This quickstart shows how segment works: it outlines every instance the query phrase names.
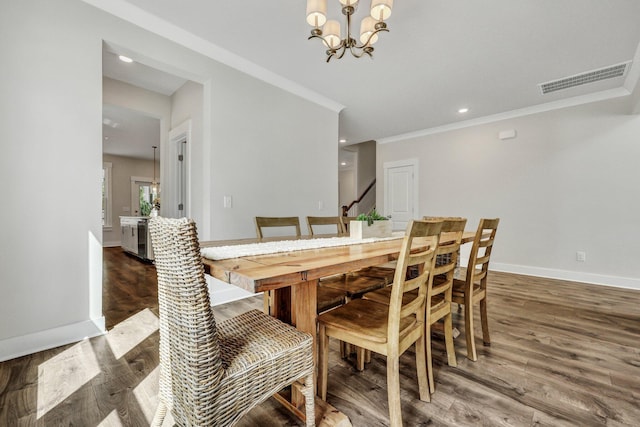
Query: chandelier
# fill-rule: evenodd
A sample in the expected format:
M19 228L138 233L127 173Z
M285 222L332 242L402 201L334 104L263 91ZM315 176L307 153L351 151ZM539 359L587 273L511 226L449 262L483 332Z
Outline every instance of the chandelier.
M158 191L158 183L156 180L156 152L157 146L152 146L153 150L153 176L152 189L152 193L154 197L157 195Z
M339 0L342 5L342 12L346 17L346 37L342 39L340 24L337 20L327 20L326 16L327 6L327 0L307 0L307 13L306 20L312 27L311 36L307 39L320 38L327 48L327 63L334 57L340 60L348 49L354 57L359 58L366 54L372 58L373 44L377 41L379 32L389 32L385 20L389 18L393 4L393 0L371 0L370 14L361 20L360 31L360 45L351 35L351 20L360 0Z

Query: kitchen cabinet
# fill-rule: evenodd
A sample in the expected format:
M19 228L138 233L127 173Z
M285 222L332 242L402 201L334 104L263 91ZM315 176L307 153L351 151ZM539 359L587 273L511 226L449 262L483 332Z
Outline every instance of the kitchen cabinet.
M149 217L128 217L120 216L121 234L121 246L123 250L136 256L144 260L153 260L154 258L151 240L148 230L148 225Z

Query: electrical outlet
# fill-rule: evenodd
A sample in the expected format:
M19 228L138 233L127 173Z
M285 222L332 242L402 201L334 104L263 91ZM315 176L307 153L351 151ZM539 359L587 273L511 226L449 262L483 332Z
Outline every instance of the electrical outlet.
M223 199L223 204L224 208L232 208L232 196L228 195L225 195Z
M585 262L586 260L586 252L582 251L577 251L576 254L576 261L581 262Z

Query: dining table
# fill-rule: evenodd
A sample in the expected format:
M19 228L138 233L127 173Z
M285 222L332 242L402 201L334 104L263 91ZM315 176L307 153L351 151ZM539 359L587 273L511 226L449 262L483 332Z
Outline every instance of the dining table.
M317 288L319 279L339 274L346 274L366 267L383 265L394 261L398 258L402 244L402 233L395 238L378 240L372 239L365 239L360 243L349 242L343 246L319 247L315 248L254 255L249 254L225 259L211 259L204 256L203 261L207 273L220 280L237 286L252 293L264 293L264 308L265 312L311 335L314 339L314 357L317 362L316 348ZM279 241L329 238L333 236L316 236L258 238L199 242L204 254L206 248L246 245ZM297 396L292 390L292 395L287 399L276 397L298 416L303 415L300 411L302 396ZM462 243L473 242L476 231L465 231L462 237ZM453 233L441 233L441 242L451 242L455 238ZM419 238L412 243L416 250L425 247ZM342 420L324 425L350 425ZM326 410L326 402L321 402Z

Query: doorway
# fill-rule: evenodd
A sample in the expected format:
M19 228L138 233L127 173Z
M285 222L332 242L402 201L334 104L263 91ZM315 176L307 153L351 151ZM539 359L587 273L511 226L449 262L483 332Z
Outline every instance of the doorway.
M405 230L409 222L417 216L416 208L418 204L418 159L409 159L393 162L385 162L383 166L384 170L384 213L391 216L394 230Z
M153 183L151 178L131 176L131 212L133 216L150 216L151 211L155 203L157 196L155 193Z

